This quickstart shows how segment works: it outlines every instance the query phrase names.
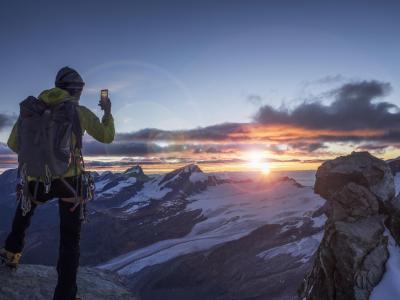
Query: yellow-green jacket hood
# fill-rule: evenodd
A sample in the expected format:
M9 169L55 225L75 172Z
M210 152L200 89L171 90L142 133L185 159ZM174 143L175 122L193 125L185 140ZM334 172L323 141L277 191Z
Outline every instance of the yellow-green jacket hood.
M74 98L70 96L70 94L66 91L62 89L56 87L51 89L45 90L37 97L49 105L56 105L64 101L68 98L68 100L74 100Z

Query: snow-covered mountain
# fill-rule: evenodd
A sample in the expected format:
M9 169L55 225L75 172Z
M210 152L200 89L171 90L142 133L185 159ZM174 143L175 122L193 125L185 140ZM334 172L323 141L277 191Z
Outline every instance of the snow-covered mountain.
M137 250L116 258L105 264L101 267L118 271L121 274L132 274L146 267L186 254L209 249L217 245L241 238L248 235L253 231L267 224L277 224L282 225L286 224L290 227L301 227L304 222L310 222L315 226L319 227L323 218L312 218L311 214L322 205L322 201L313 195L312 189L300 187L290 180L284 180L276 182L270 182L264 186L262 182L231 182L218 184L214 186L210 186L202 192L193 194L185 198L187 204L183 212L201 211L202 220L195 224L190 233L181 238L165 240ZM175 198L162 203L163 208L174 205ZM140 196L137 201L134 197L131 201L144 202ZM292 197L297 194L297 198Z
M129 279L131 289L143 299L293 299L322 237L322 227L325 221L322 208L325 201L314 193L312 187L304 187L289 177L268 177L242 173L238 174L224 173L205 174L197 165L192 164L162 175L146 176L140 166L136 166L122 173L105 172L101 174L95 174L97 197L89 206L90 222L83 227L81 263L115 271ZM39 208L28 236L24 258L25 262L40 264L55 264L57 255L58 229L56 201ZM0 238L4 238L9 227L15 204L11 181L16 171L8 171L0 175L0 188L4 196L0 201L1 212L9 217L0 226Z

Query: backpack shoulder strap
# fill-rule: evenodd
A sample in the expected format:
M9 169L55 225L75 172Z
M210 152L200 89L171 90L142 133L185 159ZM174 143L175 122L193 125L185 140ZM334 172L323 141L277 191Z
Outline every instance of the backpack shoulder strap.
M72 125L72 130L76 137L77 142L76 147L80 149L82 149L83 132L80 120L78 111L77 109L78 105L76 104L75 103L73 108Z
M76 148L82 149L82 142L83 132L77 109L79 105L68 97L54 107L55 108L60 107L58 106L62 106L66 109L64 111L69 115L68 117L70 121L72 124L72 131L74 134L76 138Z

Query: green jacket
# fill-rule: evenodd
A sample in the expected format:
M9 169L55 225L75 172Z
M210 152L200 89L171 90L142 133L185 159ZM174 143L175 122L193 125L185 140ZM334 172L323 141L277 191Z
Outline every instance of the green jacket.
M94 113L84 106L78 105L77 110L83 134L86 130L88 134L98 141L104 143L111 143L114 139L115 134L114 121L111 115L103 117L101 121L99 119ZM71 98L71 102L75 99L70 96L68 92L59 88L51 88L53 89L46 90L41 93L38 98L50 105L57 105L66 98ZM18 141L17 137L18 127L16 122L13 127L7 143L10 149L17 153L18 153ZM63 177L70 177L81 173L81 168L79 165L77 171L72 163L71 164ZM76 143L76 138L74 134L71 138L74 146Z

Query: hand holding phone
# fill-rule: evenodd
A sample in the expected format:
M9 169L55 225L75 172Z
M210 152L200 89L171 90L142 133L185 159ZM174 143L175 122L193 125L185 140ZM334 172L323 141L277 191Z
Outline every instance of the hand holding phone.
M103 111L104 109L105 114L110 114L111 112L111 102L109 98L109 96L108 89L102 89L100 95L100 100L98 105L100 106Z
M101 91L100 98L100 102L103 104L105 104L108 98L108 89L102 89ZM102 108L103 110L103 107Z

